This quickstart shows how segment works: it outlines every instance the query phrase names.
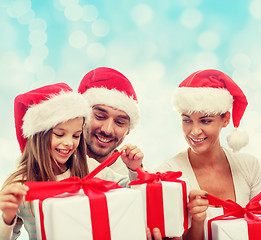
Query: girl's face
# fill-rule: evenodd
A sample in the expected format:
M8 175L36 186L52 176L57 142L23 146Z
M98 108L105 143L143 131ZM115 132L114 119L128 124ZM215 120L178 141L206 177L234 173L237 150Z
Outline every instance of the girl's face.
M222 128L227 126L229 122L230 116L230 112L226 112L223 118L220 114L214 115L209 115L202 113L195 113L191 114L183 113L182 116L182 127L184 136L190 147L193 151L199 154L205 153L213 150L220 146L219 136Z
M68 122L61 123L57 125L52 129L51 144L51 154L53 161L53 166L56 174L58 174L66 170L66 166L65 164L69 158L74 152L77 148L79 144L81 135L83 130L83 125L84 121L82 117L78 118L77 118L66 121Z

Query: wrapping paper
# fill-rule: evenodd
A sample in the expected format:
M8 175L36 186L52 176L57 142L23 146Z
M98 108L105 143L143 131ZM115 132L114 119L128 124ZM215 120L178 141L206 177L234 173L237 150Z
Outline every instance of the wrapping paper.
M184 231L188 229L188 222L187 203L188 197L187 193L186 180L181 178L182 172L175 172L157 173L155 174L144 171L137 169L138 175L139 180L131 182L130 185L132 189L138 189L142 192L144 208L147 225L151 230L156 227L160 229L162 237L177 237L182 235Z

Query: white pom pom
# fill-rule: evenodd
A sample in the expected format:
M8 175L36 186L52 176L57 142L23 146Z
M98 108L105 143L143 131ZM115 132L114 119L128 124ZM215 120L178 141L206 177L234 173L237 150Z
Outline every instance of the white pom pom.
M229 147L231 147L234 152L236 152L238 151L249 143L249 137L247 133L245 131L239 130L236 128L227 136L227 140Z

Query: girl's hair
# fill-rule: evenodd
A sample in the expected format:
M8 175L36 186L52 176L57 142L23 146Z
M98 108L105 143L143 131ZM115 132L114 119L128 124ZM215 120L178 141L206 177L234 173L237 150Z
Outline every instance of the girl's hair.
M13 173L9 177L5 182L3 187L13 182L38 181L56 181L55 174L52 165L51 148L50 141L51 143L52 128L46 132L42 132L38 133L27 139L26 145L19 163L18 170ZM84 130L80 137L79 145L75 151L70 157L66 163L68 170L69 168L72 176L77 176L81 178L85 177L89 172L87 162L86 152L85 135Z

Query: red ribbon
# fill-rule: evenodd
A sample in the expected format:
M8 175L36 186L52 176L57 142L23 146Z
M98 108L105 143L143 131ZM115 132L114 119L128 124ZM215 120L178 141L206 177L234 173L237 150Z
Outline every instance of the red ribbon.
M182 177L182 172L178 172L168 171L163 173L157 172L156 174L148 172L138 168L137 170L139 180L133 181L128 185L138 185L142 184L147 183L146 190L147 217L147 225L151 230L156 227L160 229L162 237L166 237L164 219L163 200L162 185L162 181L176 182L181 183L182 187L183 199L183 205L184 221L183 225L185 230L189 229L188 228L188 224L187 201L187 193L186 182L178 178Z
M212 205L222 205L224 212L224 214L211 219L208 222L208 240L212 240L212 236L211 225L212 222L218 220L232 220L238 218L244 218L247 222L248 228L248 232L249 240L258 240L260 239L261 231L261 219L254 214L261 214L261 206L259 202L260 202L261 198L261 193L259 193L259 194L250 200L246 207L241 207L240 205L233 201L229 200L225 201L215 197L211 195L208 195L209 204ZM227 217L231 217L231 216L235 218L232 218L226 219Z
M31 201L39 198L39 210L42 240L46 240L46 235L44 227L44 216L42 207L43 201L47 198L56 196L65 193L76 193L82 188L84 192L89 198L90 204L90 208L92 223L92 232L94 240L98 240L111 239L109 220L107 204L107 200L104 193L108 191L113 189L122 188L115 182L102 180L94 177L95 175L108 165L117 159L123 152L117 152L111 156L85 177L82 180L78 177L72 177L59 181L25 182L29 189L25 197L25 201ZM104 227L101 232L100 226Z

